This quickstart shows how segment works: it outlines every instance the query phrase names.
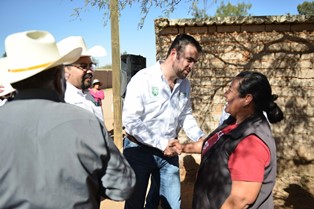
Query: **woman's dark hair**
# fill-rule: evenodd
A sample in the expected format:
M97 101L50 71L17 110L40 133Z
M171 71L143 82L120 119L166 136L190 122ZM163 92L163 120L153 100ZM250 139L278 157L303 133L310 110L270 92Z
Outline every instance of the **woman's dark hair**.
M200 53L202 52L202 48L199 43L199 42L195 40L192 36L185 34L181 34L177 36L176 36L175 40L172 43L168 51L167 56L167 58L170 54L172 49L176 49L178 53L179 52L182 52L185 48L186 46L190 44L196 47L196 48L199 54Z
M265 111L268 119L270 123L277 123L283 119L283 113L279 106L274 102L278 96L276 95L272 95L271 87L268 80L266 76L258 72L248 71L244 71L239 73L236 77L236 79L239 79L239 86L238 88L239 96L243 98L248 94L251 94L253 97L253 101L257 112L261 112Z

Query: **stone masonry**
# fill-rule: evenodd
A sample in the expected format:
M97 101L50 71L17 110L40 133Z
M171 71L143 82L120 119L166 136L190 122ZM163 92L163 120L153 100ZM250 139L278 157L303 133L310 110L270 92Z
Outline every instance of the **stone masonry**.
M169 45L176 35L183 33L191 34L201 43L204 52L195 68L189 76L191 82L192 92L191 100L194 114L200 126L206 133L210 133L217 126L225 100L223 95L233 77L243 70L252 70L262 72L269 78L274 94L278 95L277 103L282 109L286 118L278 124L272 124L272 129L277 145L278 168L277 175L277 181L274 191L275 202L276 208L312 208L314 204L314 99L314 16L298 16L233 17L225 18L185 19L171 20L162 18L155 20L156 44L157 59L165 58ZM196 155L181 155L182 208L190 209L193 183L200 157ZM182 137L186 139L185 133L181 133Z

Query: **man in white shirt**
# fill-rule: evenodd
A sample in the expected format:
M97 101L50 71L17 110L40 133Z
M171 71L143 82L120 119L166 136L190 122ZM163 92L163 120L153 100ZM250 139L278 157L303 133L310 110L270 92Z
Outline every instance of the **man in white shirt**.
M177 149L177 154L173 155L175 147L170 145L173 140L177 140L178 133L182 127L188 137L194 141L201 139L204 135L192 114L192 110L190 102L190 83L186 78L197 61L202 50L200 45L193 37L183 34L176 37L169 49L166 60L157 62L154 66L149 67L140 71L133 77L128 85L122 115L123 124L127 135L124 141L124 154L130 164L136 173L136 186L132 195L125 203L125 209L134 209L143 208L145 200L146 191L150 175L152 175L152 181L158 188L162 206L164 208L180 209L180 189L179 166L178 154L181 152ZM146 208L154 207L146 203Z
M65 99L66 102L83 108L91 112L96 115L98 119L104 123L104 120L101 106L96 106L93 102L93 98L89 93L88 89L91 85L93 78L94 63L92 61L92 51L94 47L88 50L84 40L81 36L70 36L58 42L58 47L61 54L65 54L66 53L73 48L80 47L83 49L81 56L78 60L73 63L68 63L65 67L65 75L67 82L66 86ZM104 56L105 52L103 48L103 52L96 54L96 56Z

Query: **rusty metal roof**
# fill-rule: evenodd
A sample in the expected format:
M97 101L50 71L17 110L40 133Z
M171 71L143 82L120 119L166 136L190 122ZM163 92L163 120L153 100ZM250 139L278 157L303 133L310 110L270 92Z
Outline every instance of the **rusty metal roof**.
M160 27L173 26L200 26L219 25L223 25L246 24L272 24L295 23L314 23L314 15L281 15L279 16L254 16L232 17L217 17L203 18L175 19L171 19L163 18L157 19L154 21L158 23Z

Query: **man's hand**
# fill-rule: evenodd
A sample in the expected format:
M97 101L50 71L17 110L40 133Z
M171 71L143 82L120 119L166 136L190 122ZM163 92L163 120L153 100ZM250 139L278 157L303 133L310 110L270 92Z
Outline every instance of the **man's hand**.
M179 143L178 139L171 139L168 144L165 150L164 151L164 155L170 157L176 156L180 154L181 154L182 150L181 144Z

